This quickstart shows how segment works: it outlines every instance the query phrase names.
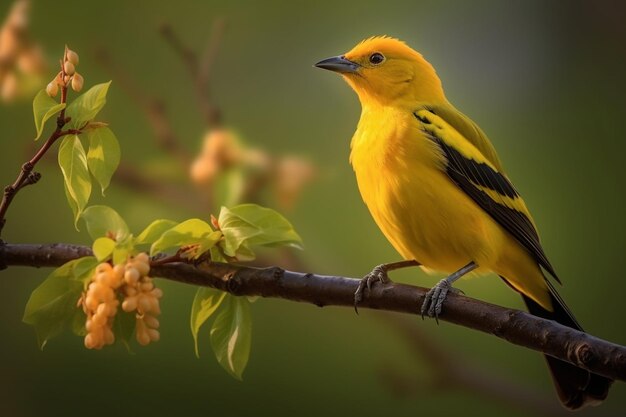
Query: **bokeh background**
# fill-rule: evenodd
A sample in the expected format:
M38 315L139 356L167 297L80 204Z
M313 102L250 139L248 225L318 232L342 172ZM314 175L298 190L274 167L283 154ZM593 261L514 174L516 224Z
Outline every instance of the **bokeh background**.
M311 67L317 60L344 52L366 36L386 34L402 38L425 55L437 69L451 101L481 125L493 141L511 177L526 200L541 231L544 246L564 282L561 293L586 329L595 335L622 344L626 343L623 260L626 243L624 154L626 134L626 8L623 2L599 1L364 1L268 2L208 1L97 2L33 0L28 31L50 65L41 80L51 79L65 43L78 52L87 87L113 78L107 105L99 118L110 123L122 143L123 163L144 178L185 193L187 200L118 178L104 198L94 195L91 202L114 206L137 232L155 218L185 219L194 216L208 218L206 199L198 198L206 189L191 186L187 168L158 144L146 111L135 98L158 99L182 150L191 156L200 152L208 127L198 104L194 83L178 54L157 30L164 22L192 50L202 52L217 23L225 23L208 85L211 101L219 108L223 123L248 147L274 159L296 158L308 172L286 203L270 186L255 199L286 214L304 239L306 250L297 255L267 254L319 273L361 276L377 264L399 259L376 227L361 200L348 162L349 140L359 117L358 99L338 76ZM253 341L250 361L242 382L235 381L215 362L205 330L200 360L195 358L188 320L194 287L160 281L165 293L160 342L129 354L120 345L100 351L86 351L81 339L68 333L50 342L43 352L37 349L34 330L20 321L30 293L49 271L11 267L0 274L0 416L138 415L303 416L336 415L562 415L541 355L495 338L449 324L409 317L402 321L379 312L363 311L357 317L350 308L324 308L278 300L258 300L253 306ZM62 178L52 152L41 165L42 182L21 192L10 209L3 237L10 242L59 242L88 243L87 233L75 231L62 188ZM33 150L34 129L29 94L0 103L0 183L8 184ZM521 300L493 275L460 282L467 295L503 305L522 309ZM604 406L580 412L581 416L625 415L626 385L617 382ZM438 278L414 270L394 273L392 279L430 287ZM8 15L12 2L1 1L0 16Z

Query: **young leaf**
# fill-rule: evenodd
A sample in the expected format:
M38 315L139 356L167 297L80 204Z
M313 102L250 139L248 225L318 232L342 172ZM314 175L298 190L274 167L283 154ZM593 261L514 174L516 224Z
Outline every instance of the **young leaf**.
M124 247L118 247L113 250L113 254L112 261L113 259L113 264L117 265L120 264L124 264L128 259L131 254L130 248L122 246Z
M222 303L222 307L218 315L213 324L210 334L211 345L218 361L222 367L238 380L242 380L242 374L247 364L249 356L251 344L251 323L250 304L247 298L228 295Z
M74 225L77 231L79 230L78 225L78 219L80 218L79 213L78 207L76 203L70 194L66 184L64 183L64 190L66 198L70 207L72 211L74 221Z
M132 338L136 325L136 313L132 312L126 312L120 309L116 315L113 324L113 329L115 336L116 341L121 342L125 346L129 353L132 353L132 350L130 346L130 341Z
M93 275L94 275L95 269L99 262L94 256L87 256L79 259L73 264L72 273L72 278L84 284L85 290L89 283Z
M82 308L76 308L72 317L70 325L72 331L75 335L83 337L87 335L86 324L86 316Z
M150 253L153 255L160 252L165 252L173 248L179 248L183 246L205 244L202 246L210 246L205 248L205 251L215 244L214 236L214 232L210 226L205 222L199 219L190 219L173 227L162 234L161 237L152 244ZM198 256L202 253L195 253Z
M64 138L60 146L58 157L58 162L62 171L67 191L69 204L72 209L76 208L75 222L87 203L91 193L91 182L88 171L86 154L77 135L69 135ZM70 200L73 200L74 206Z
M41 90L35 97L33 101L33 111L36 130L36 136L35 140L38 140L42 134L45 122L66 107L66 104L57 102L47 94L45 90Z
M67 108L66 113L71 119L68 125L69 128L79 129L88 122L95 118L99 111L102 109L106 102L106 95L111 82L110 80L109 82L96 85L70 103Z
M196 356L199 357L198 338L198 334L201 327L213 314L220 305L225 297L226 293L212 288L198 288L192 305L190 325L191 325L191 331L193 336Z
M116 137L108 127L100 127L102 128L86 130L86 134L89 141L89 149L87 155L87 161L89 170L100 185L103 196L105 190L108 186L111 178L118 166L120 161L120 149L118 141Z
M98 261L102 261L109 257L113 252L114 248L115 250L116 242L108 237L101 237L96 239L93 243L92 248L94 254Z
M92 256L88 256L76 260L72 265L71 275L73 279L81 284L85 291L95 272L95 269L98 264L98 260ZM76 308L74 312L70 326L74 334L81 336L85 336L86 334L85 322L86 318L84 311L80 308Z
M128 259L134 252L135 240L131 234L123 239L117 242L114 250L112 256L114 265L122 264L126 263Z
M238 250L244 243L248 246L290 246L301 248L301 239L292 226L283 216L273 210L253 204L243 204L230 208L222 207L218 220L220 228L224 235L224 252L229 256L236 256Z
M219 242L223 235L221 231L214 231L202 239L197 246L193 254L192 258L195 259L199 258L202 254L208 251L214 247Z
M219 262L226 263L228 262L224 257L218 245L214 245L210 250L211 261L214 262Z
M137 237L135 242L137 245L142 244L150 244L158 239L168 230L174 227L177 223L173 221L165 219L159 219L154 221L141 232Z
M51 338L57 335L65 328L72 325L76 318L77 302L81 295L84 285L73 277L74 269L80 258L67 263L53 271L44 282L33 291L26 305L23 321L34 326L37 334L38 344L41 350Z
M110 237L119 242L126 238L129 234L128 228L125 222L116 211L109 207L101 205L89 206L82 214L82 217L86 224L88 233L94 240L100 237Z

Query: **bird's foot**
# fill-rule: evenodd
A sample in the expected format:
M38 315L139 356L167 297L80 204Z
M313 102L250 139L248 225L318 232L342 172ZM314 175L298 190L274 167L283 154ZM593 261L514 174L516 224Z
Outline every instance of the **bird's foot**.
M358 305L363 299L365 288L369 291L371 291L372 286L375 282L379 282L383 284L387 284L391 281L387 273L387 264L382 264L372 268L374 269L362 278L356 291L354 295L354 305L355 311L358 315Z
M461 290L454 288L448 278L445 278L440 281L426 293L421 309L422 320L426 313L430 318L434 317L438 324L438 317L442 310L443 303L449 291L456 294L463 292Z

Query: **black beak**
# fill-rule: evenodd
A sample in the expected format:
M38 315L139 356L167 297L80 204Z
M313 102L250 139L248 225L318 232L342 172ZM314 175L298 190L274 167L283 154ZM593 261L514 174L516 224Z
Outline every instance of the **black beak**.
M337 56L335 57L327 58L315 64L315 68L316 67L336 72L343 73L356 73L360 65L347 59L343 56Z

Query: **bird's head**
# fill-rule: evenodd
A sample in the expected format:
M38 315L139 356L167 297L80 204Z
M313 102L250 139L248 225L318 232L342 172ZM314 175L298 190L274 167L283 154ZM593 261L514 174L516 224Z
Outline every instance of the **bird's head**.
M315 66L324 69L330 70L341 74L358 95L362 105L415 105L415 102L437 102L445 99L441 83L435 72L434 68L417 52L401 41L390 37L382 36L367 39L358 44L347 53L320 61Z

